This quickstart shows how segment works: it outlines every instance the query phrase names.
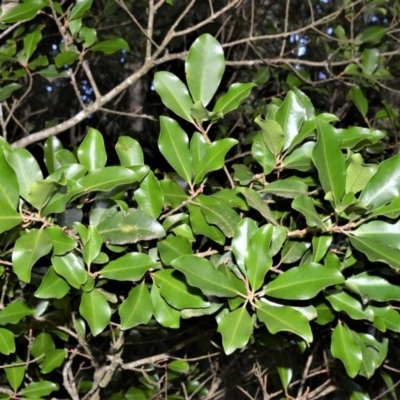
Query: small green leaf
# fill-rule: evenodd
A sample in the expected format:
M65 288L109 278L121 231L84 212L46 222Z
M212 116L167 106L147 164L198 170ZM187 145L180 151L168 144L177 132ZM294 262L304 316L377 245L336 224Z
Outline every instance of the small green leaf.
M40 41L42 37L41 32L41 28L39 25L34 31L30 33L25 35L23 40L24 42L24 52L28 60L30 58L36 49L38 44Z
M56 273L61 276L74 288L79 289L87 280L87 275L86 271L84 267L83 260L72 253L69 253L63 256L52 256L52 265Z
M259 320L263 322L271 333L275 334L282 331L291 332L303 338L308 343L312 342L313 338L312 332L307 318L304 314L290 306L285 306L271 302L264 299L260 301L256 299L257 315Z
M121 330L129 329L141 324L146 324L150 321L152 314L153 309L150 294L144 282L139 285L130 290L128 296L119 307L119 313L121 320Z
M84 42L82 47L87 48L93 45L97 40L97 32L94 28L90 28L86 26L83 26L79 31L79 38L83 40Z
M43 380L45 381L35 382L31 383L21 390L21 394L28 397L28 398L33 397L31 398L46 396L50 394L51 392L56 391L59 389L59 385L53 382Z
M7 380L14 392L16 392L23 382L26 370L26 366L24 365L12 366L12 364L8 365L5 365L5 372ZM21 364L22 360L20 360L18 356L15 359L15 364Z
M54 59L55 64L57 68L61 68L66 65L70 65L74 64L74 62L78 60L80 56L80 53L76 51L63 51L57 55Z
M304 182L294 179L281 179L283 180L278 180L270 183L262 189L261 188L260 193L271 193L277 196L288 198L295 198L299 195L304 194L302 195L307 195L308 191L308 187Z
M268 148L263 138L261 133L259 133L254 136L251 151L253 157L260 165L263 169L263 173L266 175L273 171L276 161L275 157L273 154Z
M142 149L139 143L134 139L128 136L120 136L115 147L118 157L122 166L128 167L138 165L144 165L144 158Z
M320 216L317 212L313 201L311 198L304 195L298 195L292 203L292 208L298 211L305 216L307 225L312 227L315 226L324 229L324 224Z
M35 312L35 310L31 308L21 301L17 301L8 304L4 309L0 311L0 325L15 324L19 323L23 318L29 315L33 315Z
M216 92L222 79L225 68L225 61L223 49L217 40L209 34L203 34L194 41L189 50L185 64L185 69L186 77L190 92L194 101L200 101L206 107Z
M185 373L189 372L189 370L190 366L188 362L183 360L175 360L173 361L168 363L168 369L180 373Z
M322 290L329 286L343 283L345 280L342 274L337 270L315 263L309 263L300 266L292 268L280 275L264 287L264 292L266 295L282 299L295 300L304 300L313 298Z
M160 151L172 167L186 182L190 183L192 180L192 167L191 156L188 145L189 141L187 135L175 120L162 116L160 117L161 131L158 143Z
M386 217L390 219L396 219L399 217L400 213L400 197L395 197L392 202L386 205L384 205L375 209L370 215L369 213L369 218L372 218L376 216L382 216Z
M313 254L312 259L313 262L319 262L324 257L327 252L328 251L333 239L332 235L315 235L312 239Z
M189 284L200 289L205 295L209 296L230 297L234 297L238 295L237 291L231 287L230 283L221 271L220 271L213 266L211 262L206 259L197 257L193 255L184 255L171 262L172 266L184 274Z
M44 161L48 170L49 174L51 174L57 169L58 165L58 163L55 157L55 154L59 151L63 149L63 146L61 142L56 136L52 135L47 138L44 145Z
M300 147L296 149L289 155L283 159L282 166L286 169L293 169L301 171L306 171L310 170L313 166L312 160L312 156L313 150L315 146L315 142L310 141L305 143Z
M75 4L71 11L71 13L69 17L69 20L73 20L82 17L83 14L88 10L89 10L92 4L92 0L76 0Z
M19 186L16 174L11 166L10 166L2 149L0 149L0 168L1 172L0 177L0 201L4 203L15 211L19 202Z
M385 35L387 31L387 29L382 26L371 26L364 30L362 34L360 39L362 43L369 43L373 44L379 42Z
M55 272L53 267L50 266L39 287L35 293L35 297L39 298L44 299L52 298L59 299L63 298L69 291L70 287L67 282L63 279Z
M165 301L161 295L157 285L153 284L151 289L151 293L150 293L153 306L153 311L154 317L158 323L165 327L175 329L179 328L180 324L180 312L171 306Z
M31 270L34 264L42 257L48 254L51 250L53 245L50 237L45 230L41 230L33 229L16 240L12 256L13 270L20 280L29 283L31 276Z
M188 255L192 254L192 247L188 239L184 237L176 236L170 236L165 239L157 243L157 248L159 252L162 262L166 265L171 265L171 262L177 258L184 255Z
M328 300L332 307L338 312L344 311L349 315L351 319L356 320L365 320L374 321L374 314L372 309L364 306L356 299L343 291L338 293L332 294L325 296L326 300Z
M349 92L349 96L352 101L353 101L357 108L364 118L365 118L368 112L368 102L361 89L357 86L352 86Z
M83 292L82 295L80 304L79 309L80 314L83 316L88 323L93 336L97 336L99 334L103 331L110 321L111 315L111 310L109 305L107 301L98 289L94 289L89 292Z
M159 71L154 76L154 89L159 94L164 105L182 118L189 122L195 122L191 114L191 109L194 103L190 96L188 89L184 83L175 75L166 71Z
M30 349L31 355L36 358L40 357L47 353L48 353L55 349L55 345L53 340L50 334L46 332L40 332L35 338Z
M15 347L15 343L14 334L10 331L6 329L2 328L0 328L0 353L7 355L14 353L16 349Z
M22 87L20 84L14 83L12 83L2 87L0 90L0 102L2 102L12 95L13 92L21 88Z
M333 357L340 359L344 365L348 375L353 378L357 375L360 369L362 360L362 355L360 347L349 329L346 325L344 325L339 321L338 325L337 325L332 334L331 351Z
M100 168L103 168L106 164L107 159L107 155L106 151L103 137L100 132L93 128L89 128L88 132L85 138L79 147L77 153L78 158L81 164L85 166L89 172L90 171Z
M117 39L112 39L103 41L96 44L92 46L89 50L94 51L99 51L104 53L105 54L109 55L115 53L116 51L123 50L130 51L130 48L128 44L124 39L120 38L115 38Z
M271 120L265 120L259 115L254 121L261 129L262 136L265 143L272 154L276 156L280 153L284 145L285 139L282 127L277 121Z
M367 183L376 172L378 168L378 165L372 164L364 165L362 157L360 153L355 153L350 158L350 163L347 168L346 175L346 194L351 192L355 194L364 189Z
M51 239L53 244L53 255L63 255L71 251L77 247L77 242L71 237L64 233L63 229L58 226L52 226L45 229L47 233Z
M13 23L33 19L39 11L47 5L46 1L40 0L31 0L18 4L6 13L0 16L0 23Z
M253 331L253 320L244 306L232 312L225 314L218 323L218 329L217 331L221 333L222 337L224 351L228 355L233 353L237 349L243 348L248 342Z
M63 349L55 349L48 352L46 352L45 356L41 365L41 373L46 374L60 367L63 363L67 355L67 351Z
M146 254L142 253L129 253L112 261L100 271L102 277L113 280L122 281L140 281L147 271L157 267L159 264Z
M257 85L254 83L234 83L229 87L227 92L218 99L213 109L213 113L221 113L224 115L231 111L237 109L242 101L246 99L250 94L252 88Z
M300 260L304 256L306 252L310 247L310 243L305 241L287 240L282 249L281 254L281 263L287 264L291 264L296 262Z
M7 203L0 201L0 233L6 232L7 231L20 224L23 220L20 214L16 211Z
M147 213L154 218L158 218L162 212L164 200L163 192L159 182L152 171L150 171L140 184L139 188L134 192L135 198L138 204L139 208L143 211Z
M373 48L371 49L365 49L362 54L361 60L363 73L368 76L372 75L376 70L379 64L379 49L377 48Z

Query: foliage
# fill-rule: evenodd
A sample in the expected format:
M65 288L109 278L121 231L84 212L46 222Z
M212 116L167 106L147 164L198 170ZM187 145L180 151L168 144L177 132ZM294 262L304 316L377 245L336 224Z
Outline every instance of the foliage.
M140 69L105 95L101 95L86 60L91 54L126 54L132 46L119 37L99 40L95 29L87 24L96 8L92 1L77 1L66 11L62 3L26 0L0 16L0 22L15 29L15 37L1 47L2 83L0 99L9 117L0 117L4 136L0 143L0 268L2 287L0 298L0 350L4 373L0 374L0 398L59 398L84 399L221 398L227 394L265 397L316 398L340 389L350 399L365 399L385 393L396 399L395 378L400 327L398 271L400 267L399 224L400 156L393 151L391 136L396 128L396 109L386 101L373 118L364 88L382 89L383 79L393 79L385 62L391 50L374 46L383 43L389 47L394 26L370 25L348 38L342 25L335 25L335 58L326 68L330 71L344 65L344 82L352 85L338 96L348 96L366 126L338 124L338 117L321 105L328 94L311 83L299 56L285 79L284 93L267 102L260 100L263 87L274 71L260 67L249 83L233 80L226 49L232 47L202 33L181 56L160 56L177 32L173 28L158 47L154 43L161 31L147 37L146 60ZM111 152L107 138L91 127L79 145L70 149L55 135L85 119L155 66L175 58L185 58L184 71L156 71L153 86L166 109L159 119L158 150L164 159L154 167L145 164L147 149L130 136L120 134ZM55 121L46 128L10 144L6 141L10 121L17 121L17 109L30 94L34 79L39 75L62 85L67 77L77 89L76 64L85 71L95 94L95 100L65 122ZM19 24L39 18L46 13L52 15L64 40L51 61L41 54L34 58L43 39L40 27L33 24L28 32L17 32ZM366 2L362 13L385 14L385 2ZM242 119L243 133L234 136L227 121L235 115ZM346 18L360 25L355 3L342 6ZM42 158L22 147L45 138ZM18 94L26 77L29 87L12 106L10 100ZM179 15L188 18L195 9L192 3ZM244 371L252 371L247 383L235 382L236 377L243 379ZM389 123L390 135L378 126L381 119ZM230 10L241 2L234 0L219 10ZM163 4L149 2L154 13ZM262 27L253 27L254 32L261 35ZM155 27L149 19L148 34ZM252 6L253 17L261 13ZM274 79L281 85L279 71Z

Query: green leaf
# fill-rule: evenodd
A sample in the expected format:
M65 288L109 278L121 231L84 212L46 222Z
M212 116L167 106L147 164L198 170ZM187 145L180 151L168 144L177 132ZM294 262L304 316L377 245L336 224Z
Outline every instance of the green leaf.
M19 84L15 83L11 83L11 84L4 86L0 89L0 102L2 102L8 98L9 97L10 97L13 92L21 88L22 86Z
M40 0L31 0L18 4L9 11L0 16L0 23L13 23L33 19L39 11L47 5L46 1Z
M58 71L55 65L49 65L46 69L42 69L37 73L41 76L51 81L58 78L68 78L69 74L68 70L65 70L61 72Z
M306 219L307 225L311 227L315 226L324 229L324 224L320 216L317 212L313 201L311 198L304 195L298 195L292 203L292 208L298 211L303 214Z
M191 109L194 103L190 96L187 86L175 75L166 71L159 71L154 76L154 88L161 98L164 105L186 121L194 123L194 120L191 114Z
M48 254L52 248L52 240L45 230L41 230L33 229L16 240L12 256L13 270L20 280L29 283L31 276L31 270L34 264L42 257Z
M74 7L72 8L70 16L69 15L69 20L73 20L82 17L85 12L90 9L90 8L92 4L92 0L76 0Z
M79 52L75 51L63 51L57 55L54 59L55 64L57 68L61 68L66 65L70 65L74 64L74 62L78 60L80 56Z
M51 198L57 191L61 186L65 186L58 183L53 180L49 178L45 180L38 180L34 181L30 187L29 192L27 198L31 205L41 212L41 211L46 205Z
M162 297L158 288L157 285L152 285L150 294L153 306L153 311L154 317L158 323L165 327L175 329L179 328L180 324L180 312L174 308L169 305Z
M245 263L248 279L254 293L263 285L266 274L272 265L272 259L269 255L268 252L272 238L273 230L273 226L268 224L258 229L250 238L248 242L247 252L245 256Z
M28 397L37 397L46 396L50 394L51 392L59 390L59 385L53 382L43 380L45 381L35 382L31 383L21 390L21 394Z
M172 167L186 182L191 183L192 177L192 167L191 156L188 145L189 141L187 135L175 120L162 116L160 117L161 131L158 143L160 151Z
M7 355L14 353L16 351L14 335L12 332L6 329L2 328L0 328L0 353Z
M24 44L24 52L28 60L36 50L38 44L42 38L41 32L41 28L39 25L34 31L30 33L25 35L23 40Z
M260 165L263 169L263 173L266 175L273 171L276 161L275 157L266 145L261 133L259 133L254 136L251 151L253 157Z
M400 214L400 197L395 197L392 202L386 205L384 205L375 209L370 215L369 213L369 218L372 218L376 216L384 216L391 219L397 219Z
M364 118L365 118L368 112L368 102L361 89L357 86L352 86L349 92L349 96L352 101L353 101L357 108Z
M222 79L225 68L225 60L223 50L220 44L214 37L209 34L203 34L193 42L189 50L185 63L185 69L186 77L190 92L194 101L200 101L205 108L213 97L217 90Z
M350 156L350 163L347 168L346 175L346 194L351 192L355 194L364 189L367 183L376 172L378 168L378 165L372 164L364 165L363 160L361 154L357 153Z
M130 184L141 180L146 176L149 170L147 166L136 166L129 168L117 166L110 166L93 170L83 177L79 179L77 183L83 187L85 193L96 191L109 191L120 185Z
M344 325L339 321L338 325L337 325L332 333L331 350L333 357L340 359L344 365L348 375L353 378L357 375L360 369L362 360L362 355L360 347L349 329L346 325Z
M241 187L236 189L242 194L243 194L246 200L249 207L256 209L265 219L275 225L279 225L278 224L269 207L266 202L263 201L258 192L249 188Z
M83 40L84 42L82 47L87 48L93 45L97 40L97 32L94 28L90 28L86 26L84 26L80 29L79 34L79 38Z
M19 186L16 174L13 169L8 163L5 156L4 152L0 149L0 168L1 172L0 177L0 201L4 203L15 211L19 202Z
M50 266L39 287L35 293L35 297L39 298L44 299L52 298L59 299L63 298L69 291L70 287L67 282L63 279L55 272L53 267Z
M61 276L73 287L79 290L83 284L87 282L87 275L86 271L84 267L83 260L72 253L69 253L63 256L52 256L52 265L56 273Z
M40 179L43 179L42 173L38 164L35 158L25 149L20 148L14 150L8 154L7 160L10 165L16 173L21 197L22 197L29 202L29 194L30 188L33 182Z
M128 44L124 39L120 38L115 38L117 39L112 39L103 41L96 44L92 46L89 50L94 51L99 51L104 53L105 54L109 55L115 53L116 51L123 50L130 51L130 48Z
M285 140L284 143L283 150L288 149L292 142L299 132L305 118L305 110L300 102L298 98L293 91L289 91L281 105L279 107L275 114L275 118L282 128Z
M312 259L313 262L318 262L322 259L323 259L327 252L328 251L333 239L332 235L315 235L312 239L313 254Z
M224 115L231 111L237 109L242 101L246 99L250 94L253 87L258 86L254 83L234 83L229 87L227 92L223 95L219 97L213 109L213 113L221 113Z
M337 132L342 136L342 141L341 148L350 148L356 150L361 149L367 145L374 144L387 135L384 132L379 130L360 127L352 127L344 129L338 129Z
M387 279L378 276L372 275L366 272L362 273L351 277L346 280L345 285L351 290L357 293L376 301L383 301L400 300L400 288L398 285L390 283Z
M349 315L351 319L356 320L365 320L374 321L374 314L371 308L366 307L363 305L356 299L343 291L338 293L327 295L325 297L329 302L334 309L338 312L344 311Z
M310 170L313 166L312 161L312 156L313 150L315 146L315 142L310 141L305 143L300 147L296 149L289 155L283 159L282 166L286 169L293 169L301 171L306 171Z
M0 325L15 324L19 323L26 316L35 314L35 310L25 304L21 301L17 301L10 303L4 308L0 312Z
M383 262L396 269L400 268L400 249L392 247L375 238L371 239L367 237L363 237L361 236L357 237L349 236L350 243L359 251L366 255L370 261L378 261Z
M140 184L139 188L134 193L136 202L141 210L147 213L154 218L158 218L162 212L164 200L163 192L159 182L152 171L150 171Z
M150 321L152 314L153 309L150 294L144 282L139 285L130 290L128 296L119 307L119 313L121 320L121 330L129 329L141 324L146 324Z
M303 241L287 240L281 251L281 263L291 264L296 262L300 260L304 255L310 246L310 242Z
M381 26L371 26L364 30L362 34L360 39L361 43L369 43L373 44L380 41L385 35L388 29Z
M71 251L77 247L77 242L68 235L64 233L63 229L58 226L52 226L45 229L47 233L51 239L53 244L53 255L63 255Z
M190 366L190 365L187 361L181 360L175 360L173 361L168 363L168 369L180 373L185 373L189 372Z
M264 323L269 331L273 334L284 331L293 333L303 338L308 343L312 342L313 338L312 332L307 317L301 312L289 306L285 306L271 302L265 299L260 300L256 300L257 315L258 319Z
M308 191L308 187L304 182L294 179L281 179L283 180L278 180L267 184L264 188L260 190L260 193L271 193L277 196L288 198L295 198L299 195L304 194L302 195L307 195Z
M395 332L400 333L400 316L399 312L395 310L390 306L381 307L370 305L369 304L368 309L371 309L375 319L380 318L384 323L386 328Z
M48 170L49 174L51 174L57 169L58 165L58 163L55 157L55 153L56 153L64 148L61 142L56 136L52 135L47 138L44 145L44 161Z
M99 334L103 331L110 321L111 315L111 310L109 305L107 301L98 289L94 289L89 292L83 292L82 295L80 304L79 309L80 314L83 316L88 323L93 336L97 336Z
M143 253L133 253L133 252L124 255L112 261L100 271L102 277L113 280L122 281L133 281L133 282L141 280L145 273L150 270L159 266L159 263L155 262L151 257Z
M0 233L6 232L7 231L20 224L23 220L20 214L17 212L7 203L0 201Z
M55 349L55 345L52 338L50 334L46 332L40 332L35 338L30 349L31 355L35 358L36 358L40 357L49 352Z
M115 146L116 151L119 159L122 166L128 167L138 165L144 165L144 158L142 149L139 143L134 139L128 136L120 136Z
M227 153L232 147L239 142L234 139L227 138L215 141L209 145L207 144L205 147L204 155L195 167L193 162L194 176L194 184L202 182L204 178L209 172L219 170L224 166L225 162L225 157Z
M167 269L158 271L152 274L155 283L159 286L162 297L172 306L177 309L194 308L206 308L210 306L209 302L205 300L203 296L199 290L190 286L182 279L182 275L174 269Z
M400 239L399 235L400 229L400 221L398 221L394 224L382 221L374 221L365 223L355 230L351 231L352 235L354 235L359 238L368 238L386 244L386 245L400 249Z
M81 164L85 166L88 171L91 171L99 168L103 168L106 164L107 159L107 155L106 151L103 137L100 132L90 127L85 138L78 148L77 155L79 160Z
M384 161L379 164L377 171L367 183L362 192L359 199L365 206L373 210L393 200L400 195L400 153L395 156Z
M243 218L237 225L234 235L232 239L232 251L235 257L237 264L244 275L246 275L247 271L245 267L245 260L247 256L247 250L249 243L250 239L257 230L257 226L256 222L252 219L248 218Z
M188 239L184 237L176 236L170 236L165 239L157 243L157 249L160 255L162 262L166 265L170 265L172 261L179 257L184 255L188 255L192 254L192 247Z
M216 225L224 234L227 237L231 237L234 235L235 229L240 220L239 216L232 208L223 206L216 200L204 195L199 195L192 203L200 206L203 214L208 223L212 225Z
M315 131L317 126L316 124L316 120L313 116L313 118L305 121L302 126L298 135L296 135L287 151L288 151L288 153L292 152L294 148L305 140L305 139L315 135Z
M237 291L231 287L230 283L223 273L214 267L211 262L206 259L197 257L193 255L185 255L176 259L171 262L172 266L184 274L189 284L200 289L206 296L230 297L234 297L238 295Z
M100 223L97 228L104 241L113 244L118 244L135 243L142 240L149 240L161 238L165 236L165 232L161 225L158 222L143 211L130 208L128 212L120 211L113 214Z
M232 312L225 314L218 323L218 329L217 331L221 333L222 337L224 351L228 355L233 353L237 349L243 348L248 342L253 331L253 320L244 306Z
M276 156L280 153L284 145L285 139L282 127L277 121L271 120L264 120L260 115L254 121L261 129L261 133L264 141L266 145L272 154Z
M12 364L8 365L5 365L5 371L7 380L14 392L16 392L23 382L26 370L26 366L24 365L12 366ZM15 359L15 364L21 364L22 360L20 360L18 356Z
M309 263L301 266L292 268L280 275L264 287L264 293L269 296L290 300L305 300L313 298L322 290L329 286L343 283L345 280L342 274L337 270L315 263Z
M88 241L84 245L82 251L83 258L86 264L90 267L91 263L99 256L103 242L102 238L95 226L88 225L88 236L89 234Z
M361 61L363 73L368 76L372 75L376 70L379 64L379 49L377 48L373 48L371 49L365 49L362 54Z
M333 198L338 203L342 198L345 192L346 174L345 160L341 150L341 137L337 133L334 127L328 123L319 119L317 121L317 130L318 134L317 141L312 153L312 159L318 171L320 181L325 193L332 192Z
M164 203L169 206L174 208L180 205L180 204L188 199L188 196L182 188L178 184L171 180L163 179L165 180L160 181L160 185L164 195Z
M63 363L67 355L67 351L63 349L55 349L48 352L46 352L45 356L41 365L41 373L46 374L60 367Z

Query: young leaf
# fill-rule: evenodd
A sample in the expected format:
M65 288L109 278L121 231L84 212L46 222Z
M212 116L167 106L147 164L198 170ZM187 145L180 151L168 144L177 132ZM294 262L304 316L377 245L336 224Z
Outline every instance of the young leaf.
M224 115L231 111L237 109L242 101L246 99L250 94L252 88L257 85L254 83L234 83L229 87L228 92L221 96L217 101L213 109L213 113L221 113Z
M192 165L191 156L188 145L189 141L187 135L178 124L175 120L162 116L160 118L161 130L158 144L160 151L172 167L186 182L191 183L192 179Z
M99 334L103 331L110 321L111 315L111 310L109 305L105 297L96 289L91 290L93 291L87 292L83 292L82 295L80 304L79 309L80 314L83 316L88 323L93 336L97 336Z
M342 149L349 148L355 150L359 150L368 145L377 143L381 138L385 137L385 133L379 130L354 126L356 127L352 127L343 129L337 129L337 131L340 135L342 137L342 141L341 145Z
M10 331L6 329L0 328L0 353L7 355L14 353L16 349L15 347L15 343L14 334Z
M191 109L194 103L185 84L175 75L166 71L159 71L154 76L154 89L159 94L164 105L186 121L194 123L194 120L191 114Z
M119 307L119 313L121 320L121 330L129 329L141 324L146 324L150 321L152 314L153 309L150 294L144 282L130 290L128 296Z
M276 156L280 153L282 149L284 144L285 138L282 127L277 121L271 120L265 120L258 116L254 121L261 129L262 136L265 143L272 154Z
M341 150L341 139L335 130L335 128L328 123L317 118L317 127L318 135L317 142L312 153L312 159L318 171L320 181L325 193L332 192L333 199L337 202L341 200L345 191L346 175L345 160Z
M364 165L363 160L361 154L357 153L350 156L350 163L347 168L346 175L346 194L351 192L355 194L364 189L367 183L376 172L378 168L378 165L372 164Z
M304 300L313 298L322 290L329 286L343 283L345 280L342 274L337 270L315 263L309 263L288 270L276 278L264 287L264 292L266 295L282 299L293 300Z
M222 337L224 351L228 355L233 353L237 349L243 348L248 342L253 331L253 320L244 306L232 312L224 315L218 323L218 329L217 331L221 333Z
M225 68L225 59L223 49L217 40L209 34L203 34L194 41L189 50L185 64L185 69L186 77L190 92L194 101L200 101L206 107L216 92L221 81Z
M107 155L106 151L103 137L100 132L90 127L85 138L78 148L77 155L80 162L82 164L86 167L88 171L91 171L99 168L103 168L106 164L107 159Z
M62 143L61 142L56 136L52 135L53 136L49 136L45 142L44 147L44 161L48 170L49 174L51 174L57 169L58 165L58 163L55 157L55 154L59 151L63 149Z

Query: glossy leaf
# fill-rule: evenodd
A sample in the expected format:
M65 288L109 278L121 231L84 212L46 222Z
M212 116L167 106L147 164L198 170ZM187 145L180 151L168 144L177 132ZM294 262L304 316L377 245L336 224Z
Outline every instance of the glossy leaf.
M70 287L67 282L63 279L55 272L53 267L50 266L39 287L35 293L35 297L39 298L44 299L52 298L59 299L63 298L69 291Z
M86 167L88 171L91 171L99 168L103 168L106 164L107 158L104 141L103 137L100 132L95 129L90 128L85 138L80 145L77 152L77 155L80 162L82 164Z
M95 226L88 225L88 239L84 245L82 251L83 258L86 264L90 267L91 263L99 256L103 242L102 238Z
M195 122L191 114L191 109L193 105L193 101L185 84L175 75L166 71L159 71L154 76L154 86L155 90L159 95L164 105L182 118L189 122Z
M182 188L178 184L171 180L163 179L165 180L160 181L160 186L163 192L164 198L164 203L169 206L174 208L178 206L183 202L187 200L188 196Z
M331 351L332 355L336 358L340 359L344 365L348 375L352 378L356 376L360 369L362 360L362 355L360 347L347 326L339 322L332 334Z
M20 84L14 83L12 83L5 86L3 86L0 90L0 100L1 102L5 100L11 96L13 92L21 88L22 87Z
M221 81L225 68L225 59L223 49L217 40L209 34L203 34L193 42L189 50L185 63L185 69L186 77L190 92L194 101L200 101L205 108L213 97L217 90Z
M324 257L328 250L332 242L333 238L331 235L323 235L317 236L318 235L314 236L312 240L313 254L312 261L314 262L318 262Z
M237 349L243 348L248 342L253 331L253 320L244 306L224 315L218 323L218 332L221 333L224 351L228 355L233 353Z
M352 86L349 92L349 96L356 106L359 111L362 115L365 118L368 112L368 102L361 89L357 86Z
M292 268L280 275L264 287L264 292L266 295L282 299L295 300L304 300L313 298L322 290L329 286L339 284L344 282L344 278L340 272L334 269L315 263L310 263L297 267Z
M92 4L92 0L77 0L75 3L74 7L72 8L71 13L69 17L70 20L73 20L82 17L83 14L88 10L89 10Z
M194 256L195 255L184 255L172 261L171 264L174 268L178 270L184 274L189 284L200 289L205 295L209 296L230 297L234 297L238 295L235 289L231 287L230 283L221 271L217 269L206 259Z
M400 333L400 316L399 312L394 309L390 306L379 307L377 306L369 305L367 309L371 309L376 321L377 318L379 318L383 321L386 328L395 332Z
M310 243L303 241L288 240L284 245L281 252L281 263L285 263L290 264L299 261L310 247Z
M19 323L26 316L34 314L36 311L21 301L16 301L11 303L10 303L4 308L0 312L0 325L15 324Z
M241 102L247 98L250 94L252 88L257 85L253 83L234 83L229 87L227 92L218 99L213 109L213 112L225 114L238 108Z
M377 171L368 182L361 193L359 200L367 207L373 210L393 200L400 195L400 153L395 156L384 161L379 164Z
M168 269L164 270L158 271L152 275L154 280L160 289L160 292L163 298L172 306L177 309L194 308L206 308L210 306L210 302L206 301L200 291L187 285L182 275L173 269Z
M0 201L4 203L8 206L15 210L18 204L19 200L19 186L16 174L13 169L8 163L5 155L0 148L0 168L1 172L0 177Z
M355 194L364 189L364 188L367 183L376 172L378 168L378 166L374 164L363 165L363 160L361 154L357 153L350 156L350 163L347 168L346 175L346 194L351 192Z
M324 224L320 216L317 212L313 201L311 198L304 195L298 195L292 203L292 207L296 210L303 214L306 220L308 226L315 226L324 229Z
M138 325L143 324L147 324L150 320L152 313L153 309L150 294L144 282L130 290L128 296L119 307L119 313L121 320L121 330L129 329Z
M112 261L100 271L102 277L109 279L120 281L139 281L147 271L157 267L159 264L146 254L142 253L129 253Z
M88 323L93 336L96 336L102 332L108 324L110 320L111 316L111 310L109 305L107 301L103 295L96 289L95 289L90 292L83 292L82 295L80 304L79 309L80 314L83 316Z
M258 319L264 323L269 331L273 334L284 331L293 333L303 338L308 343L312 342L313 338L312 332L307 318L304 314L290 306L285 306L271 302L264 299L262 300L256 300L257 314Z
M361 59L362 69L364 74L367 75L372 75L376 70L379 64L379 48L375 48L369 49L368 48L363 51Z
M391 219L396 219L399 217L400 213L400 197L395 197L392 202L386 205L381 206L377 208L370 214L369 213L369 218L371 218L377 216L384 216Z
M352 234L359 238L368 238L376 241L381 242L387 245L400 249L400 239L399 235L400 229L400 220L393 224L383 221L373 221L371 222L365 223L356 229L351 232Z
M28 397L28 398L33 397L31 398L46 396L53 392L53 391L57 391L59 389L59 385L56 383L49 381L41 381L39 382L35 382L31 383L21 390L21 394Z
M17 356L15 359L15 366L11 365L5 365L5 372L7 380L14 392L16 392L23 382L26 370L26 366L24 365L20 365L22 361Z
M144 165L144 158L142 149L139 143L134 139L128 136L120 136L115 146L116 151L119 159L122 166L128 167L138 165Z
M116 51L123 50L129 51L131 49L130 48L127 42L123 39L119 37L114 39L107 40L97 43L91 47L90 48L91 51L99 51L105 54L109 55L115 53Z
M334 199L337 203L341 200L345 191L346 175L345 161L341 149L341 139L333 127L328 123L319 119L317 121L317 132L318 130L317 142L312 153L312 159L318 171L319 178L325 193L331 192Z
M266 175L270 173L273 169L275 165L276 161L275 157L272 152L268 149L267 145L266 145L261 133L259 133L254 136L251 151L253 157L260 165L263 169L263 173Z
M62 365L67 355L67 351L64 349L55 349L46 353L42 363L41 366L41 373L46 374L56 369Z
M170 328L179 328L180 324L180 312L174 308L169 305L163 298L160 293L159 289L156 284L152 285L150 294L153 306L153 311L154 317L158 323L165 327Z
M263 189L259 191L262 193L271 193L277 196L288 198L294 198L301 194L305 195L308 193L308 189L307 185L303 182L298 180L292 179L282 179L270 183Z
M273 225L265 225L258 229L250 238L248 243L247 252L245 256L245 263L248 279L253 291L257 290L263 285L266 274L272 265L272 258L268 255L270 243L272 239L273 229Z
M59 151L63 149L63 147L61 141L55 136L51 136L46 139L44 146L44 161L48 170L49 174L53 173L57 168L58 166L58 162L55 157L55 154Z
M359 301L345 292L343 290L342 292L331 294L324 297L328 300L332 307L334 309L338 312L344 311L349 315L351 319L356 320L366 320L373 321L374 317L374 314L371 308L366 307Z
M400 300L400 287L392 283L386 279L382 277L363 272L357 275L355 275L347 279L345 283L348 288L353 291L357 293L367 297L373 300L379 301L383 301Z
M86 271L84 267L83 260L79 257L72 253L69 253L63 256L56 256L52 257L52 265L56 273L61 276L74 288L79 289L87 280L87 275Z
M149 240L161 238L165 236L165 232L161 225L157 221L141 210L129 209L128 212L120 211L113 214L100 223L97 228L104 241L113 244L118 244L135 243L142 240Z
M165 265L170 265L172 261L179 257L184 255L188 255L192 254L192 247L188 239L184 237L176 236L170 236L162 241L158 242L157 246L161 259Z
M263 120L260 115L254 121L261 129L261 133L264 141L266 145L272 154L276 156L280 153L284 145L285 139L284 133L282 128L280 124L276 121L272 120Z
M140 184L139 188L134 192L135 198L141 210L146 212L154 218L158 218L160 215L163 207L164 199L163 192L160 185L158 180L152 171L150 171Z
M311 169L313 165L312 162L312 156L313 150L315 146L315 142L310 141L305 143L300 147L294 150L291 154L284 158L282 165L285 169L293 169L301 171L307 171Z
M47 353L48 353L55 349L55 345L53 340L50 334L46 332L40 332L35 338L30 349L31 355L36 358L40 357Z
M9 330L2 328L0 328L0 353L7 355L14 353L16 349L15 344L14 334Z
M160 118L161 130L158 144L160 151L172 167L186 182L190 183L192 179L192 167L191 156L188 145L189 141L187 135L174 119L161 116Z
M42 257L48 254L52 248L52 241L49 235L43 230L33 229L16 240L14 250L12 256L13 270L20 280L29 283L31 276L31 270L34 264Z
M21 21L30 20L34 18L39 11L47 5L46 1L40 0L30 0L29 2L25 2L18 4L9 11L0 16L0 23L13 23Z
M284 143L283 150L286 150L291 144L296 135L299 133L300 129L305 117L305 110L302 105L293 91L289 91L281 105L279 107L275 114L275 119L280 125L283 131L284 137Z
M76 248L78 244L73 238L69 236L58 226L53 226L46 228L46 232L52 240L53 246L53 255L63 255L66 253L71 251Z
M13 208L7 203L0 201L0 233L6 232L7 231L20 224L23 220L20 214Z
M343 148L360 149L368 145L377 143L380 139L386 136L384 132L376 129L372 129L360 127L349 127L351 128L339 129L337 131L340 135L342 139L341 147Z

